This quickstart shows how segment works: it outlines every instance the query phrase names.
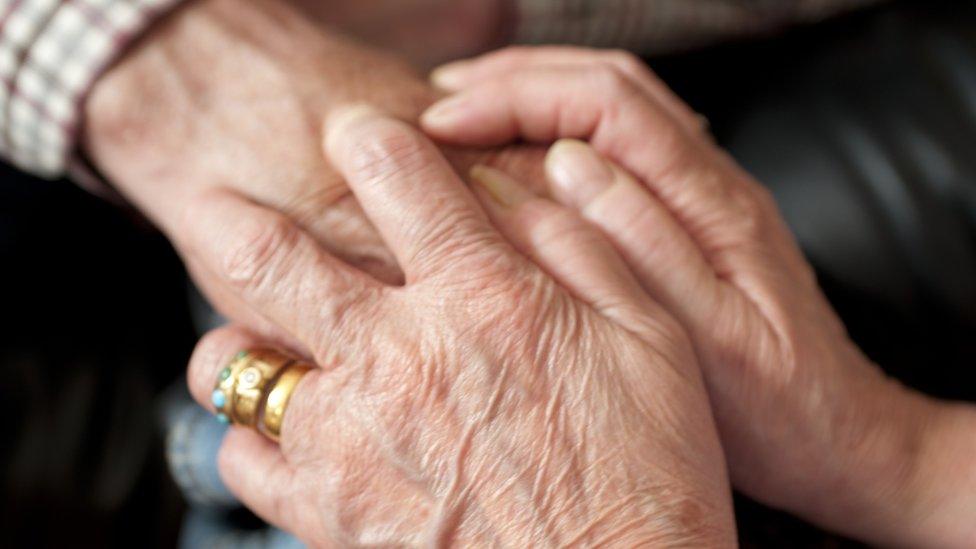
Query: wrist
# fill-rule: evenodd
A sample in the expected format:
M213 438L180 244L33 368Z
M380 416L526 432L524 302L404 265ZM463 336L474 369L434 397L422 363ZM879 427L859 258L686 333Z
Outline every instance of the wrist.
M317 27L286 2L278 0L197 0L188 4L157 27L100 78L84 106L87 119L82 138L88 158L124 196L178 245L186 229L185 206L210 188L223 187L284 213L315 235L337 255L387 281L398 282L400 272L340 178L322 155L322 122L337 105L369 102L402 119L413 120L432 102L435 93L428 83L402 62Z
M157 45L163 42L170 20L182 18L185 12L197 7L188 2L160 21L112 64L93 85L81 106L83 122L79 132L79 150L93 169L127 199L156 222L154 208L147 208L149 200L143 201L137 186L141 181L147 189L149 182L139 165L145 156L133 153L138 143L150 140L150 129L159 119L155 112L166 112L167 106L160 91L151 91L158 86L163 73L152 71L148 60ZM144 147L157 146L160 155L170 153L158 143L147 142Z
M166 227L166 212L185 199L183 193L189 186L189 180L180 173L191 157L170 127L181 124L188 131L194 101L188 89L190 83L198 80L187 52L195 49L203 54L215 44L217 33L210 32L213 8L223 0L196 0L182 5L156 24L108 68L94 84L83 104L83 123L79 136L81 149L86 157L121 193L151 219ZM200 96L207 96L207 90L198 90ZM186 30L189 25L195 29L194 34Z
M920 440L912 475L905 484L903 505L917 527L912 538L919 544L943 547L976 547L976 523L973 519L976 508L976 409L972 405L933 402L931 414Z
M11 115L0 123L5 135L0 141L0 151L7 160L25 170L45 178L85 175L83 162L77 157L78 137L83 120L81 107L91 87L105 69L130 43L156 21L179 4L181 0L128 0L124 2L96 2L79 4L75 2L5 2L3 19L9 17L9 24L0 31L10 31L3 41L3 67L0 71L6 85L0 103Z
M976 422L971 409L940 403L879 374L862 384L852 383L856 388L849 395L858 399L856 411L844 416L857 426L836 439L830 458L833 472L825 476L816 496L807 498L809 506L800 513L828 528L859 539L880 545L917 546L930 545L951 547L971 545L973 540L972 511L976 502L976 446ZM968 534L970 544L962 543Z
M310 203L290 195L285 189L302 192L314 173L328 173L320 148L320 125L334 106L350 102L371 102L406 120L416 116L434 97L429 85L403 64L312 24L286 2L275 0L200 0L189 3L151 31L96 83L84 106L86 121L81 139L88 157L126 196L165 228L169 217L178 216L190 193L217 185L230 185L255 191L248 196L285 208ZM344 187L328 178L330 193L322 193L322 200L333 200L345 195Z

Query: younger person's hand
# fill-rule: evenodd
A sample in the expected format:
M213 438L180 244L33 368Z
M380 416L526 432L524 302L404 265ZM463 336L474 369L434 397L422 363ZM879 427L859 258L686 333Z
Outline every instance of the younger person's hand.
M850 342L845 329L821 293L811 270L782 220L769 193L710 142L697 118L638 60L616 54L564 48L510 50L435 71L435 82L459 92L431 108L421 120L430 135L449 143L488 147L520 138L541 144L572 137L590 142L560 141L550 150L547 165L552 194L601 229L614 242L648 293L686 325L697 348L736 487L761 501L790 510L824 526L877 543L901 545L972 546L976 543L976 461L976 420L972 409L939 404L890 381Z

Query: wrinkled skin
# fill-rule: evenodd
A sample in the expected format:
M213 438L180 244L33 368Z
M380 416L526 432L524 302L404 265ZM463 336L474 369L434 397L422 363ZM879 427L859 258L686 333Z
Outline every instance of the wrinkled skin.
M497 171L480 168L478 195L471 195L430 142L408 126L360 107L334 115L328 124L327 151L405 272L405 286L389 286L338 260L282 215L226 192L212 193L192 208L181 246L299 342L322 369L308 373L296 389L285 416L280 449L250 430L233 429L224 443L219 464L226 483L256 513L316 546L492 545L522 547L566 545L609 546L663 545L716 546L734 545L734 528L722 454L691 344L676 322L645 295L609 243L572 211L532 195ZM239 349L263 345L267 341L235 326L211 333L200 344L191 362L191 390L205 406L218 372Z
M336 254L387 281L400 282L402 274L343 181L321 155L322 121L338 103L366 100L399 117L413 121L439 94L398 58L371 49L313 23L288 3L275 0L204 0L187 3L150 32L97 82L85 105L84 147L92 161L121 193L178 244L187 207L213 189L231 189L288 215ZM223 313L275 338L286 337L197 263L188 261L195 280ZM504 150L446 151L461 173L475 161L505 167L541 183L541 152L511 147Z
M199 374L244 347L280 343L327 367L307 377L296 394L284 428L282 452L250 432L234 431L226 440L220 463L228 484L256 511L315 545L495 542L521 546L578 541L622 543L646 539L713 545L727 543L732 528L722 459L685 335L666 315L634 314L632 334L567 294L501 243L486 247L508 253L451 269L468 283L429 283L371 292L385 297L383 305L355 307L316 276L329 251L388 283L403 284L404 274L337 172L321 157L322 120L342 101L368 100L409 121L438 94L399 62L313 26L284 4L270 1L203 0L189 4L163 22L99 81L86 103L85 151L119 191L167 233L212 301L229 317L249 327L220 330L203 341L194 361L194 393L204 401L216 370ZM489 152L446 151L460 172L475 161L502 165L523 176L541 171L541 153L513 149ZM312 265L273 263L299 244ZM396 164L407 173L418 167L409 155ZM387 156L403 154L392 140ZM584 385L587 399L571 392Z
M972 547L976 541L976 526L972 519L976 503L976 416L972 407L937 403L888 379L858 351L817 286L816 280L767 192L704 135L700 125L663 100L659 82L648 70L634 70L639 61L607 63L604 54L568 48L505 51L438 70L439 81L462 91L427 111L421 120L428 133L448 143L481 146L497 145L519 137L544 144L560 138L585 139L593 146L566 140L553 147L547 162L552 194L603 231L619 250L645 289L688 329L701 361L735 486L763 502L789 510L826 527L879 544ZM597 151L620 166L604 163Z

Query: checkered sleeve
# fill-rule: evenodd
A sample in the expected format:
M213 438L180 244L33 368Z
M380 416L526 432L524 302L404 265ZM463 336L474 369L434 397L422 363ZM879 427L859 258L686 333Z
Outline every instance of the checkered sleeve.
M521 44L568 43L601 47L618 47L645 53L653 53L685 48L722 38L762 31L794 22L812 22L846 10L882 1L878 0L515 0L517 17L515 40Z
M63 174L70 166L81 117L81 105L88 90L100 73L130 41L158 16L182 0L1 0L0 6L0 156L23 169L44 177L56 177Z

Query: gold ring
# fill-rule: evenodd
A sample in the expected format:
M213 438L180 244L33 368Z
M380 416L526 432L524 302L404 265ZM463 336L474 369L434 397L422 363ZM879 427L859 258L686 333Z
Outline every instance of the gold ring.
M250 427L277 441L289 397L302 376L310 370L310 366L299 364L293 359L276 351L267 349L256 349L238 353L225 368L219 372L215 388L211 395L211 400L217 410L217 418L222 422Z
M279 440L281 428L284 420L284 415L291 396L295 388L304 376L311 368L305 364L293 363L284 368L270 388L265 405L261 423L263 433L269 438L277 442Z

